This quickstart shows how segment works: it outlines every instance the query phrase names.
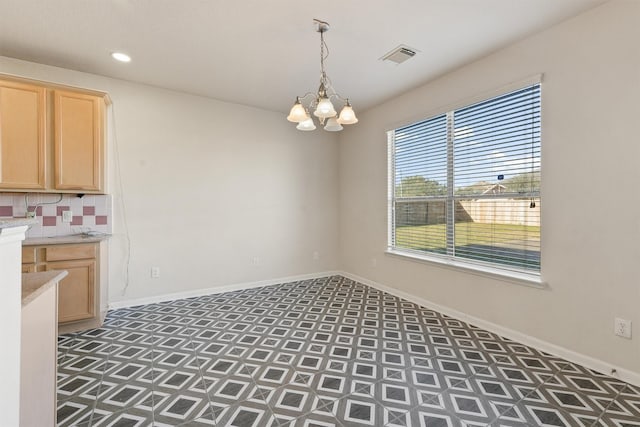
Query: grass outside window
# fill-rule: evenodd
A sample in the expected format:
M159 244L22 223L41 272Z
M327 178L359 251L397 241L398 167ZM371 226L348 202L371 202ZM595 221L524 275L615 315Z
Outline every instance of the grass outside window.
M488 223L464 222L455 224L454 239L456 256L479 261L489 260L508 266L519 266L535 270L540 268L540 226ZM406 249L429 252L446 255L446 224L441 224L397 226L395 232L395 247L399 249ZM524 246L532 249L522 249L524 241Z

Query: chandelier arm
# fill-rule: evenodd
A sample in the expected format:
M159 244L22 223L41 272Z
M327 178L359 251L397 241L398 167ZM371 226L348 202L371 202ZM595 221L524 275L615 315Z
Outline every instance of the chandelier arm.
M304 95L296 97L300 99L300 100L304 100L306 98L310 96L313 96L314 98L318 95L317 94L312 92L308 92Z
M306 102L305 99L311 97L311 100L306 108L310 110L312 110L316 107L317 103L317 94L312 92L307 92L305 95L297 97L301 102L304 101Z
M326 92L328 93L330 88L332 93L336 93L334 88L333 88L331 79L325 74L324 76L324 80L323 81Z
M348 100L348 98L345 98L343 97L339 94L335 92L329 96L330 99L334 98L339 100L342 102L346 103Z

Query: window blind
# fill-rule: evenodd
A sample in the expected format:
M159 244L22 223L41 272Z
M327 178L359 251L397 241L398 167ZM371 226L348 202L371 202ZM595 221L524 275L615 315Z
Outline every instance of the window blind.
M541 90L539 83L392 131L390 140L390 204L391 220L390 247L395 250L420 253L449 258L521 272L535 273L540 271L540 150L541 139L540 108Z

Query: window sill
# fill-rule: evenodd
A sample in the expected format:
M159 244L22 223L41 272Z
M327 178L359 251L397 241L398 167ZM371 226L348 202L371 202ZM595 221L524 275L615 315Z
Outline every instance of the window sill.
M435 257L405 252L391 249L388 249L384 252L389 255L429 264L458 271L490 278L516 284L542 289L546 289L548 286L539 275L505 271L498 269L474 265L454 260L447 260Z

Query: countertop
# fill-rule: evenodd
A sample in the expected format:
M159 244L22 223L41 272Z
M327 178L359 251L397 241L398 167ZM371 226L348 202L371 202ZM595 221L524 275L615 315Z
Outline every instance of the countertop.
M23 241L23 246L47 245L54 244L62 244L85 243L93 243L100 242L110 237L111 236L106 234L96 235L75 234L75 235L49 237L35 238L28 238Z
M44 272L28 273L22 274L22 305L23 307L27 305L52 286L68 275L67 271L61 271L53 270Z
M0 217L0 233L3 228L9 228L28 225L33 225L38 223L37 219L31 218L18 218L4 217Z

